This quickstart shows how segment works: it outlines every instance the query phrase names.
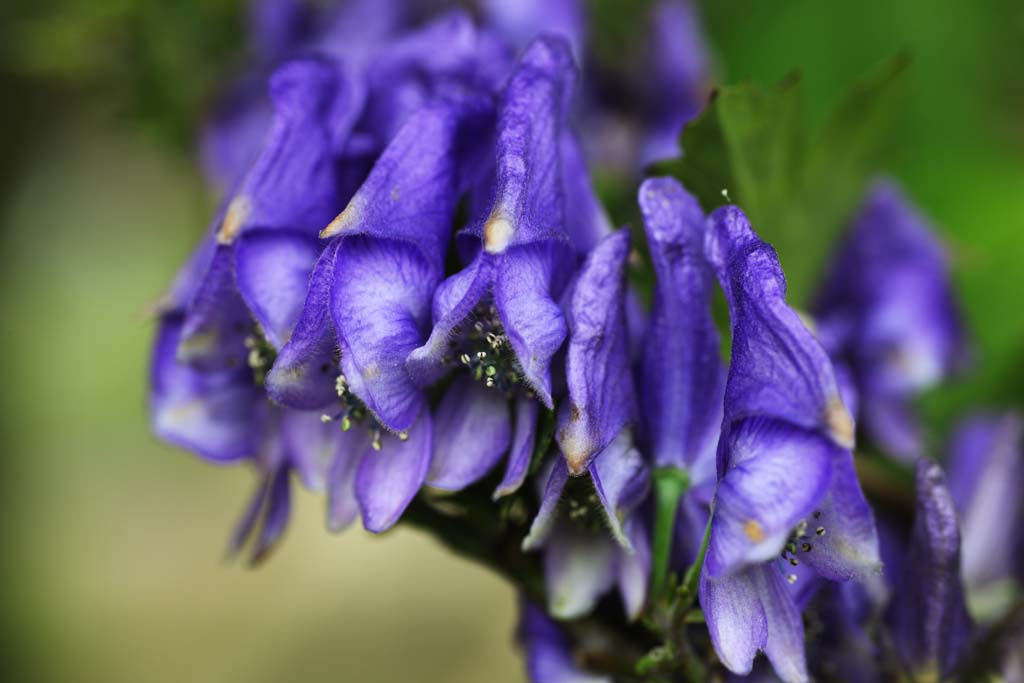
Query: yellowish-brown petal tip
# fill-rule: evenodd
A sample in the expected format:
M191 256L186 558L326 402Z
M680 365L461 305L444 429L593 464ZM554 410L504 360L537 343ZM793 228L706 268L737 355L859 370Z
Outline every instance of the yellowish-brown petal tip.
M852 417L839 397L835 396L830 400L825 410L824 420L831 438L840 446L850 449L854 447L855 424Z
M515 229L511 221L501 213L495 212L486 222L483 229L484 247L487 252L494 254L501 253L507 248L513 237Z
M329 238L348 230L359 218L362 213L361 209L354 198L344 210L329 223L319 234L319 238Z
M223 245L231 244L241 231L251 212L251 203L247 197L240 195L232 199L228 206L216 237L218 242Z

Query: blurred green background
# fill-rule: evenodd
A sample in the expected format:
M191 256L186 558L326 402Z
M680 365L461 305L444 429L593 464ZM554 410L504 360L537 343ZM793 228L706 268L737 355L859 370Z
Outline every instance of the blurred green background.
M195 172L193 133L217 81L242 61L241 5L227 0L51 2L6 1L0 26L0 145L0 301L2 305L2 431L5 448L0 471L4 668L18 675L7 680L86 681L277 681L301 676L304 681L517 681L523 678L512 644L515 597L497 578L451 557L421 534L400 529L379 540L354 529L336 538L322 531L320 501L302 496L286 542L268 564L254 572L222 561L223 542L253 483L243 470L215 468L154 441L148 433L145 399L146 362L152 327L146 313L206 225L210 201ZM1024 403L1024 78L1024 5L1006 0L979 3L927 0L858 2L719 0L702 8L722 82L774 82L796 67L802 71L807 120L817 122L846 84L901 48L913 57L883 163L934 221L954 255L957 286L975 342L975 372L923 399L934 432L941 435L952 417L977 405L1000 406ZM633 3L598 2L601 12L630 13Z

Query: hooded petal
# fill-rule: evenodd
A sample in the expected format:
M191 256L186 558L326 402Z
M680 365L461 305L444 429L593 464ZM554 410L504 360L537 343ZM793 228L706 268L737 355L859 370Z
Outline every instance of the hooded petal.
M771 662L779 678L787 683L798 683L809 680L806 672L803 625L800 613L789 594L781 573L772 564L761 564L731 576L715 579L702 572L699 595L713 644L720 660L731 671L737 674L751 673L754 658L758 650L763 650Z
M493 124L493 108L485 98L465 96L456 101L447 100L424 106L407 120L376 161L368 177L344 209L321 233L321 237L364 235L410 243L420 249L425 258L440 267L443 263L459 193L479 155L475 149L486 137Z
M497 463L508 449L511 439L511 425L507 401L500 391L488 388L464 374L458 378L447 391L436 411L435 421L434 454L427 480L429 486L449 490L460 490L484 477Z
M949 475L949 487L962 521L962 565L964 582L969 587L975 587L1012 576L1016 543L1022 532L1020 492L1024 476L1024 421L1016 414L975 416L959 427L952 441Z
M703 481L713 471L714 455L722 420L725 369L719 353L720 341L711 313L712 271L704 256L705 221L698 202L672 178L656 178L645 181L640 190L639 199L645 222L647 239L657 280L653 308L645 340L642 370L642 413L648 426L651 452L656 466L668 465L690 470L692 481Z
M624 529L624 523L629 513L643 500L649 489L648 469L640 453L633 447L632 436L628 430L623 430L609 445L594 458L589 468L592 481L614 539L627 550L632 550L629 536Z
M424 397L407 372L405 362L409 353L420 345L429 321L429 309L432 290L440 280L440 271L426 260L416 248L406 243L363 237L351 237L343 240L334 270L335 280L331 295L332 317L341 350L341 366L349 387L384 426L393 431L407 430L425 405Z
M576 283L569 306L570 335L566 363L569 400L563 403L558 416L557 440L571 472L578 475L584 471L592 459L634 418L634 390L629 362L628 333L626 328L624 303L626 258L629 246L629 232L619 231L606 238L589 256Z
M342 199L338 194L331 144L331 118L334 113L333 105L342 88L342 72L331 62L322 59L307 58L285 63L270 78L270 92L274 107L273 123L259 156L235 193L217 235L220 244L231 244L243 231L253 227L295 230L312 237L338 212Z
M338 242L327 245L314 267L303 307L291 337L278 354L265 382L266 389L271 398L280 404L299 409L319 409L337 401L336 378L339 371L336 358L338 348L330 315L330 293L334 278L334 270Z
M617 547L611 539L564 520L557 520L554 526L551 539L544 551L544 571L549 613L560 619L570 619L582 616L592 610L599 598L611 588L615 581Z
M775 251L754 233L745 215L737 207L721 207L710 216L709 254L729 303L732 330L732 356L726 388L724 429L748 416L772 417L809 429L816 429L844 448L853 447L854 422L842 402L832 365L821 345L785 300L785 280Z
M429 412L425 410L408 432L408 439L403 441L396 435L384 435L381 451L369 449L362 459L356 474L356 494L362 514L364 527L374 533L381 533L394 525L424 483L430 464L433 435L432 422Z
M887 618L896 650L904 665L915 680L936 680L949 674L957 664L970 636L971 622L966 610L960 575L960 536L956 511L939 465L920 459L916 467L917 495L916 512L910 547L899 586L888 609Z
M502 480L496 489L494 495L495 499L514 493L519 489L525 480L532 460L539 409L537 402L529 397L520 395L515 399L514 406L515 422L513 436L506 469Z
M289 231L265 230L251 230L242 236L235 247L235 276L238 290L270 342L277 349L281 349L290 337L300 315L306 297L311 271L321 251L313 238Z
M566 241L562 179L559 160L559 141L565 126L567 105L576 73L568 45L564 39L543 34L534 40L523 54L504 91L499 112L496 152L496 187L494 204L483 225L473 228L482 236L485 252L500 255L509 248L547 240Z
M215 462L228 462L255 455L259 447L265 404L248 368L224 371L202 372L177 361L176 356L182 325L181 316L169 315L161 319L152 356L150 406L153 430L160 438Z
M810 519L822 503L831 480L837 447L818 433L771 420L751 419L743 422L729 437L728 449L732 455L732 465L719 482L713 505L714 514L704 570L713 578L732 573L746 564L764 562L777 556L783 548L792 531L801 521Z

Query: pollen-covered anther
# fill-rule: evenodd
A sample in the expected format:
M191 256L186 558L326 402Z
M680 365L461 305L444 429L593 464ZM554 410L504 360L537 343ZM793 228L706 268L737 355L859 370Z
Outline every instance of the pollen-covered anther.
M852 449L854 445L855 424L852 417L839 397L835 396L829 402L825 410L824 420L830 436L836 443L844 448Z
M247 197L240 195L232 199L227 208L216 237L218 243L224 245L231 244L241 231L251 212L251 203Z

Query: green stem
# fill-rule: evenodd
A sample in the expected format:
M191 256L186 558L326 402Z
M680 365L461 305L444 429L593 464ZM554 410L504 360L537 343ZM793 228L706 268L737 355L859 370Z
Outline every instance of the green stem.
M650 599L657 600L664 591L668 570L677 511L680 498L687 492L690 486L689 474L684 470L673 467L662 467L654 470L652 476L655 498L655 519L652 542L652 568L650 590Z

